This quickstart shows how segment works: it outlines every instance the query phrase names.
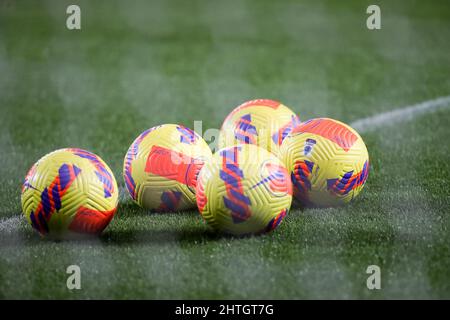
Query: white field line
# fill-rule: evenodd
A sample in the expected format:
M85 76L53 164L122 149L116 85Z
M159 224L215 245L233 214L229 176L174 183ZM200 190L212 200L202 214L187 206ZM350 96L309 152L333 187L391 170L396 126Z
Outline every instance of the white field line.
M426 101L416 104L407 106L371 116L357 120L349 125L360 133L371 131L380 127L391 125L399 122L408 121L414 118L418 115L434 111L438 109L450 106L450 96L444 96L435 99ZM0 233L10 232L18 229L19 224L22 220L22 216L15 216L0 220ZM126 198L126 190L122 186L119 191L120 193L119 198L122 203Z
M426 101L416 104L393 110L357 120L349 125L360 133L371 131L380 127L394 124L400 122L408 121L422 114L434 111L438 109L450 106L450 96L445 96Z

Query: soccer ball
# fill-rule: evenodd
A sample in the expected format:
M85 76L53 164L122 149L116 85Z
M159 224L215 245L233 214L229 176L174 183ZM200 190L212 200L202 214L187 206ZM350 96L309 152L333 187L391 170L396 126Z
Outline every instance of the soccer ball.
M339 121L327 118L317 118L305 122L293 130L285 140L281 148L282 158L291 175L295 198L300 201L303 206L310 207L325 207L341 205L354 199L362 190L369 173L369 161L368 152L362 139L358 133L349 126Z
M205 161L211 158L212 154L206 142L196 133L190 129L177 124L164 124L147 130L140 134L130 147L125 157L123 173L126 186L133 200L142 207L148 209L159 212L174 211L179 211L195 207L195 188L198 174Z
M21 200L23 213L30 224L42 235L58 238L62 238L77 234L98 234L102 232L112 219L116 211L118 203L118 189L116 181L110 169L102 159L96 155L81 149L68 148L55 151L46 155L33 165L26 177L22 189Z
M278 156L280 147L284 139L291 131L294 128L300 124L300 119L293 111L279 102L266 99L258 99L246 102L234 109L225 119L222 126L219 139L219 148L240 144L254 144L264 148Z
M210 162L205 164L199 174L197 188L197 206L204 219L215 229L228 233L237 235L248 234L257 234L273 230L279 225L289 210L292 199L292 184L287 170L279 159L271 153L264 149L254 145L242 144L225 148L218 151Z

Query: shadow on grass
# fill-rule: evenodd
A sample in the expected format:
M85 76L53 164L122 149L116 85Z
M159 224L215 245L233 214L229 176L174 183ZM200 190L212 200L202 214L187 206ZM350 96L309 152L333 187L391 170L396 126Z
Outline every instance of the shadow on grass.
M100 235L79 235L66 239L56 239L49 237L42 237L32 229L24 228L8 235L0 235L0 248L12 247L35 246L57 245L82 246L108 246L155 245L160 246L177 244L180 245L195 245L227 239L229 240L243 238L230 235L218 233L210 229L206 226L199 225L198 227L191 227L181 230L177 228L141 229L107 230Z
M114 246L145 245L166 245L170 244L187 245L203 243L225 239L240 239L241 237L218 233L211 229L205 224L200 223L193 225L189 223L193 217L199 214L194 211L190 211L159 213L153 213L138 207L133 204L124 204L122 213L118 212L111 225L100 235L82 235L72 234L69 238L61 239L56 239L48 236L42 237L28 225L24 219L19 218L13 221L15 223L7 231L0 233L0 248L31 246L48 246L57 245L84 246L88 245L97 246L101 246L110 245ZM139 217L148 217L153 216L160 218L181 221L177 224L160 225L158 223L148 226L131 225L127 229L126 222L122 226L121 219L127 220Z
M110 226L99 236L83 237L82 239L56 240L40 237L24 220L19 219L14 231L0 233L0 247L43 246L59 245L80 246L110 246L125 247L135 245L167 246L174 245L188 246L205 244L223 241L230 241L262 237L260 236L233 236L216 232L201 222L197 212L189 211L174 213L151 213L132 204L124 208L123 214L119 213ZM349 218L338 224L335 218L345 214L341 209L329 209L325 211L294 209L290 214L290 223L283 226L283 230L277 230L273 236L275 241L293 241L301 245L311 245L327 247L338 244L342 246L367 245L374 244L387 245L404 240L409 241L417 241L417 237L407 234L400 234L391 228L387 221L381 221L383 228L377 229L377 221L373 222L360 216L361 221L351 227L347 225ZM138 223L127 224L135 217L147 217L156 216L149 225L146 219L137 219ZM167 218L168 223L159 223ZM328 221L327 217L331 217L335 220ZM195 215L197 221L192 222Z
M194 208L190 210L179 211L173 212L175 211L165 212L157 212L146 209L140 207L130 200L122 203L119 205L117 213L115 214L115 218L120 217L144 217L153 215L157 216L161 216L168 215L166 216L175 215L183 216L190 215L200 215Z
M126 230L107 231L100 236L100 242L107 245L126 246L131 244L136 245L149 245L147 244L165 245L177 243L180 244L192 244L205 243L228 238L230 239L234 238L231 236L220 234L200 226L197 228L190 228L183 230L164 229L146 230L134 230L130 229Z

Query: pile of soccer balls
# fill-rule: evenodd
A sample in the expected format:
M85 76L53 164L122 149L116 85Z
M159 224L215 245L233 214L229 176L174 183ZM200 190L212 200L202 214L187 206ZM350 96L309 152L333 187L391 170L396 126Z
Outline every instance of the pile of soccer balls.
M125 156L123 174L125 184L132 199L141 207L157 212L174 212L197 207L205 221L215 229L232 234L257 234L273 230L279 225L290 209L293 195L303 207L323 207L336 206L350 201L358 195L367 179L369 168L368 152L362 139L357 132L347 125L336 120L321 118L301 122L297 115L281 103L271 100L259 99L247 102L234 109L225 120L222 126L219 142L220 150L213 155L207 144L197 133L181 125L167 124L154 127L140 134L132 144ZM78 234L100 234L113 218L118 205L118 186L113 174L104 161L94 154L80 149L61 149L44 156L28 172L22 190L22 206L25 217L40 234L60 238Z

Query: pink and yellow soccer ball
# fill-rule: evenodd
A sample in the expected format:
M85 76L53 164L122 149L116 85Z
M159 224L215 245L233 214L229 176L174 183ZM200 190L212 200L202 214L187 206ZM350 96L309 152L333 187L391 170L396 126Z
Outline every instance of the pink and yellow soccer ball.
M129 149L124 160L123 176L130 195L135 202L143 208L158 212L179 211L194 208L196 203L195 190L198 174L203 164L211 158L212 154L206 142L196 133L192 130L183 126L174 124L165 124L148 129L138 136Z
M107 226L115 214L118 203L118 187L114 176L107 164L98 156L88 151L72 148L68 148L55 151L46 155L36 162L29 171L26 177L22 188L21 201L24 216L34 229L43 235L55 238L63 238L75 236L79 234L100 234Z
M227 116L222 125L219 140L219 148L240 144L253 144L262 147L278 156L281 145L284 139L294 128L300 124L300 119L292 110L279 102L267 99L256 99L244 103L237 107Z
M283 161L291 175L295 197L304 207L328 207L341 205L352 200L361 192L367 179L369 170L369 158L366 146L360 135L349 126L339 121L327 118L319 118L306 121L292 131L284 141L281 151Z
M248 143L224 148L215 153L211 161L205 164L199 174L197 188L197 205L200 212L205 221L216 230L235 235L258 234L273 230L279 225L289 210L292 199L292 185L288 171L277 157L263 148Z

